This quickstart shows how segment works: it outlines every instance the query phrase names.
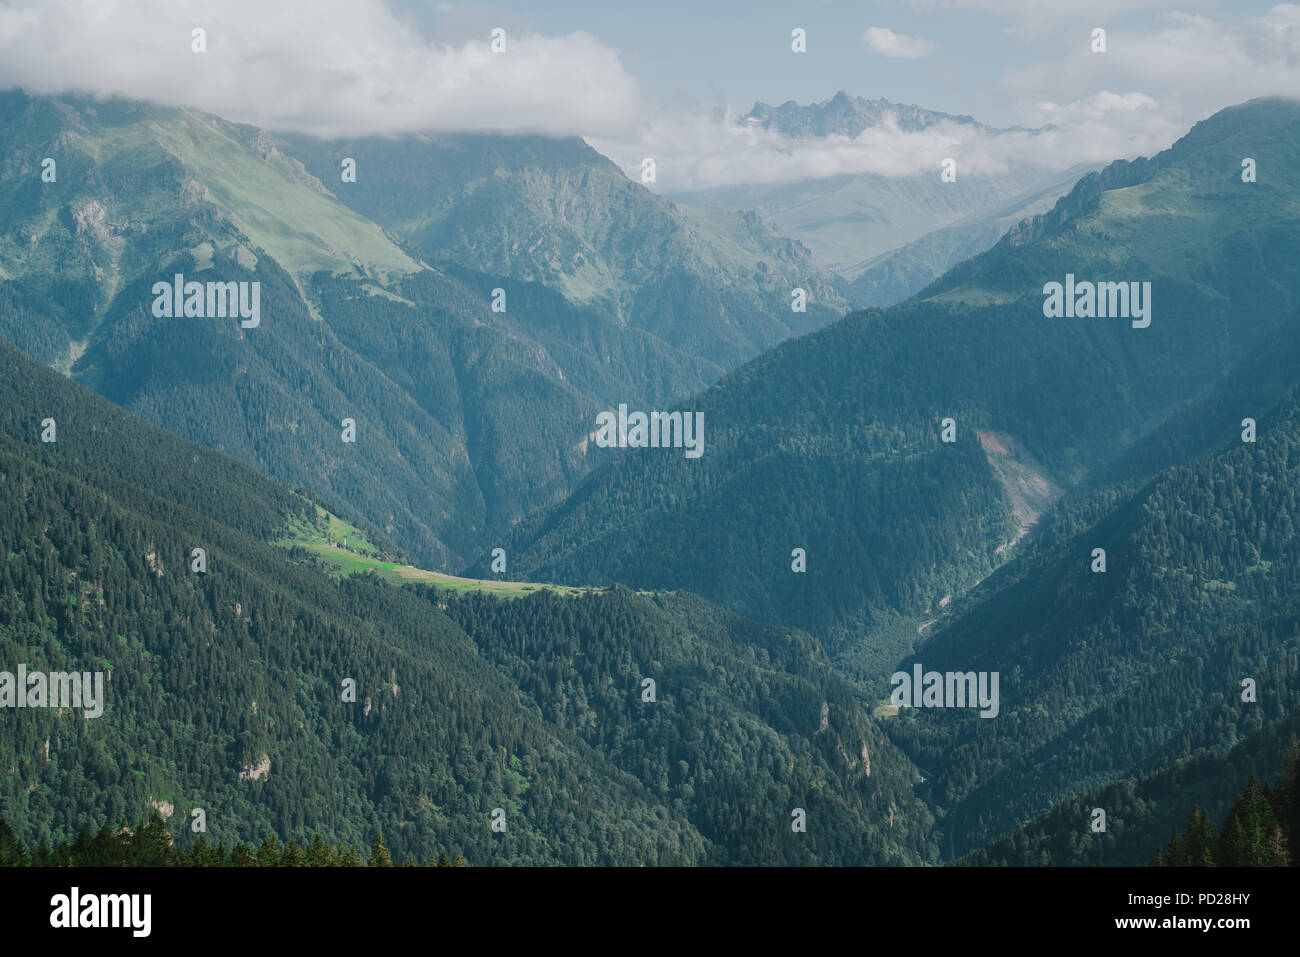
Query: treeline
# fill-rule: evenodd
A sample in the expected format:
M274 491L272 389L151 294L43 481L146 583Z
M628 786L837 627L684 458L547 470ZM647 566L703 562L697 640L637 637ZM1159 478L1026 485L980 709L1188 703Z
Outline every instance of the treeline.
M1155 852L1150 866L1200 867L1297 866L1300 860L1295 848L1300 842L1300 741L1294 736L1285 756L1284 769L1272 788L1261 786L1253 774L1237 798L1217 835L1210 813L1197 805L1192 806L1184 836L1175 828L1168 844Z
M102 826L94 836L84 828L73 842L59 842L51 848L42 843L30 853L4 820L0 817L0 867L345 867L393 867L394 863L381 833L374 841L369 858L364 861L356 845L331 847L317 833L306 847L292 841L282 846L274 835L268 835L256 849L244 843L236 844L228 853L222 841L212 846L202 834L188 850L176 848L161 816L157 813L137 828ZM407 859L400 866L467 867L468 863L458 854L452 863L443 851L436 861Z

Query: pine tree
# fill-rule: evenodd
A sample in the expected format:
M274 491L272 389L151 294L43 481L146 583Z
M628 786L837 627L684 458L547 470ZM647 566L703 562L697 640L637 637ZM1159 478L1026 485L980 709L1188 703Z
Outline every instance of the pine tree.
M1291 865L1291 857L1287 839L1280 825L1275 824L1269 837L1266 859L1266 866L1277 866L1284 867Z
M238 867L247 867L258 866L258 860L245 844L241 843L231 852L231 865Z
M205 867L210 866L209 853L205 835L200 834L189 854L189 861L192 866L199 867Z
M94 854L98 866L121 866L124 862L124 845L120 834L111 827L106 824L101 827L94 840L95 848Z
M1221 866L1230 867L1248 866L1250 856L1249 843L1242 817L1235 806L1225 822L1217 842L1215 857Z
M280 851L278 841L274 835L269 835L263 841L257 853L257 865L263 867L271 867L278 866L280 862Z
M174 863L174 854L172 846L172 839L160 814L155 810L148 821L135 832L131 850L134 866L165 866Z
M0 817L0 866L23 866L26 862L26 852L13 833L4 819Z
M320 834L316 832L312 843L306 852L307 864L313 867L323 867L334 866L336 862L333 854L328 845L323 842Z
M392 867L393 865L388 851L384 843L382 834L381 832L374 842L372 854L367 866L376 867Z
M1300 848L1300 744L1293 733L1291 746L1287 751L1286 768L1283 774L1283 779L1286 783L1285 792L1285 806L1280 811L1279 815L1282 820L1284 833L1291 847ZM1300 853L1295 853L1292 860L1295 865L1300 866Z
M1218 843L1216 858L1222 866L1270 866L1276 858L1276 853L1271 844L1277 821L1268 794L1259 784L1255 776L1251 775L1245 789L1237 799L1224 823L1223 831Z
M1215 867L1214 854L1215 838L1214 825L1207 812L1198 805L1194 805L1188 821L1188 829L1185 845L1186 865L1194 867Z
M56 867L72 867L74 863L71 850L65 840L56 845L50 856L49 866Z
M1170 840L1166 848L1164 856L1165 866L1174 867L1186 866L1187 862L1184 848L1178 831L1175 826Z
M95 866L95 848L93 839L89 835L83 827L73 844L72 852L74 867Z
M290 841L285 847L280 860L280 866L285 867L302 867L307 866L306 856L301 847L294 841Z

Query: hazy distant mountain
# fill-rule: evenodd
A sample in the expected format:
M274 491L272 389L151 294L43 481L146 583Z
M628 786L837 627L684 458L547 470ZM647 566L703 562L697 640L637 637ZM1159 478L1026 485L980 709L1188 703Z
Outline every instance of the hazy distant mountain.
M852 280L846 289L846 294L855 307L888 306L909 298L960 262L989 249L1010 229L1022 220L1048 211L1084 174L1101 168L1099 164L1081 164L997 207L969 215L953 225L937 229L912 242L857 264L840 269L840 274Z
M902 130L912 132L926 129L941 123L948 122L969 126L993 133L995 128L986 126L965 115L957 116L912 105L897 104L885 99L865 99L841 91L829 100L805 105L790 100L776 107L758 101L741 122L777 130L793 138L823 137L834 135L853 137L892 118Z
M756 183L671 193L674 198L686 203L736 210L753 210L788 235L807 245L818 263L852 280L871 261L935 231L972 218L981 219L1010 204L1030 204L1029 194L1052 184L1066 188L1072 182L1022 163L997 176L958 174L956 182L942 182L937 158L934 167L901 177L870 173L844 174L782 183ZM804 106L791 101L776 107L758 103L739 122L779 132L795 139L854 138L891 120L903 131L916 132L945 122L965 126L992 136L1002 132L971 119L880 99L870 100L840 92L830 100ZM959 259L985 249L978 244L990 231L986 229L947 243ZM871 286L856 289L858 306L897 301L884 295L871 296Z

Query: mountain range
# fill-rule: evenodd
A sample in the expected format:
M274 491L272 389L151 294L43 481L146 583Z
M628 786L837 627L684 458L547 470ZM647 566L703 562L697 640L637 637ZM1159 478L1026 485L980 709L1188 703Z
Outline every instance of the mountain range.
M845 281L839 288L854 307L888 306L906 299L960 261L990 248L1016 221L1046 210L1092 167L1076 165L1051 171L1021 160L996 173L966 173L959 157L951 180L941 177L943 156L935 155L932 166L902 175L855 171L785 182L757 183L675 191L672 197L686 203L729 210L753 210L808 247L815 261ZM782 136L789 150L845 149L867 135L891 129L911 134L952 129L991 140L1006 134L1036 135L1036 131L992 128L967 116L956 116L911 105L852 96L842 91L829 100L805 105L791 101L775 107L759 102L737 121L741 126ZM861 142L858 149L879 164L881 148Z
M1297 107L1289 101L1259 101L1218 114L1151 161L1119 162L1086 177L1047 214L1023 222L988 252L962 263L912 299L889 309L860 311L818 332L782 344L701 394L690 404L711 423L710 452L697 462L676 455L627 453L588 478L565 504L517 525L511 553L529 574L577 583L617 579L646 587L687 587L758 617L795 622L833 643L894 612L921 619L1004 563L1036 516L1017 499L1013 470L1047 493L1146 474L1227 443L1246 414L1264 415L1292 384L1285 357L1300 279L1286 252L1300 242L1286 181L1242 183L1240 157L1245 149L1284 169ZM1046 319L1043 286L1068 276L1151 283L1153 317L1147 329L1116 319ZM806 550L809 571L802 577L789 571L794 547ZM943 442L943 420L953 419L953 442Z
M0 449L9 558L0 572L0 661L109 674L103 718L36 709L0 725L0 813L27 847L164 809L174 823L204 808L215 839L368 842L378 830L398 858L462 854L472 863L876 864L991 863L1141 863L1187 813L1184 789L1222 816L1251 773L1272 779L1296 717L1296 464L1300 447L1300 218L1291 171L1300 163L1300 102L1265 98L1217 112L1157 156L942 195L940 179L786 185L792 220L754 191L714 206L656 196L578 139L456 134L317 141L142 102L0 93L0 338ZM890 115L914 128L975 121L843 96L812 106L756 107L749 119L788 137L856 136ZM894 706L891 676L914 668L1001 675L998 715ZM619 407L702 414L705 452L597 445L596 414ZM260 284L260 321L157 314L155 287L188 281ZM832 272L824 264L837 232L863 245ZM852 203L909 212L859 229ZM1114 838L1093 837L1088 805L1113 808ZM872 295L885 305L842 313Z
M0 175L0 335L152 422L338 501L428 565L455 568L484 552L524 511L560 499L591 466L586 440L595 411L621 402L655 406L685 398L765 347L836 318L843 302L797 244L777 236L753 216L685 212L634 184L581 141L496 137L381 140L346 145L359 161L356 183L344 183L334 144L294 142L301 161L265 132L188 110L82 97L36 98L14 91L0 95L0 129L9 145ZM259 281L265 322L253 331L159 318L151 313L153 285L179 274L195 281ZM357 423L357 444L350 449L339 443L345 417ZM791 309L795 287L807 292L806 310ZM47 157L55 163L53 182L41 179Z
M851 315L828 329L783 344L700 395L693 404L713 426L711 453L699 461L633 452L585 480L568 502L519 525L511 551L528 574L590 584L617 579L639 587L688 587L742 613L808 628L867 696L886 701L890 672L913 665L1002 673L1004 701L996 722L965 713L901 713L887 727L923 772L944 856L959 856L1078 792L1199 755L1218 755L1291 713L1295 700L1286 665L1295 652L1290 518L1292 478L1300 282L1291 252L1300 247L1294 193L1284 171L1294 167L1300 108L1293 100L1260 100L1224 111L1196 126L1167 152L1087 175L1048 213L1020 222L992 250L958 265L905 304ZM1150 283L1150 320L1045 317L1045 286L1067 278ZM1268 707L1242 708L1240 679L1270 673ZM1280 175L1252 182L1242 176L1245 157ZM1106 551L1105 575L1091 568L1096 547ZM1219 780L1214 787L1231 796L1246 782ZM795 568L794 549L806 555L806 572Z

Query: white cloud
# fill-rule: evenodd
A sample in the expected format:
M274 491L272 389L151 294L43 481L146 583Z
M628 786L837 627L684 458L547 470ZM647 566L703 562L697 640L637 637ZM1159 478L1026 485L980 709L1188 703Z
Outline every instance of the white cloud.
M912 59L926 56L935 51L935 45L921 38L897 33L887 27L871 27L864 31L863 40L871 50L883 56L893 58Z
M315 0L309 5L250 0L187 2L175 0L0 0L0 88L21 86L34 93L87 91L197 107L229 118L278 129L294 129L326 135L426 130L505 130L574 134L625 129L641 105L637 83L623 67L619 52L582 32L560 37L507 34L506 53L492 53L487 28L481 40L452 45L426 38L395 16L384 0ZM207 53L191 53L191 29L207 30Z
M1092 54L1082 42L1064 61L1044 62L1007 72L1001 88L1015 96L1039 98L1048 90L1056 99L1081 99L1097 89L1098 81L1143 90L1160 102L1164 116L1189 124L1229 105L1264 95L1297 95L1300 91L1300 5L1282 4L1257 17L1244 18L1235 22L1219 22L1204 16L1179 13L1166 15L1154 30L1111 32L1106 54Z
M963 175L995 175L1026 168L1060 171L1080 163L1101 163L1159 152L1185 131L1188 124L1163 116L1155 99L1140 93L1115 94L1106 91L1065 103L1046 101L1025 104L1025 112L1041 130L996 133L966 124L946 121L922 130L903 130L890 114L857 137L833 136L792 139L776 131L742 123L733 112L722 115L654 113L630 140L591 137L587 140L635 179L643 156L656 157L657 188L670 193L749 183L779 183L865 173L893 178L938 172L943 158L956 157Z
M1045 132L995 135L952 122L913 132L888 121L858 136L795 140L690 106L656 102L641 92L616 50L584 32L558 37L509 33L506 54L491 53L487 23L480 38L455 44L428 37L399 18L386 0L315 0L311 8L263 0L0 0L0 88L19 85L39 94L75 90L191 106L266 127L338 135L434 130L528 131L583 136L637 179L642 157L656 157L659 189L671 191L755 182L774 183L855 173L901 176L937 170L943 157L957 157L963 175L1004 171L1025 164L1054 169L1153 153L1168 145L1194 122L1229 104L1262 95L1300 91L1300 6L1283 4L1257 17L1221 24L1201 15L1171 14L1146 30L1111 31L1107 54L1091 54L1084 38L1063 58L1037 43L1041 60L1006 72L1000 91L1021 104L1017 119L1027 126L1054 126ZM942 3L1030 18L1039 0L946 0ZM927 41L874 27L877 49L916 53ZM190 31L197 25L207 29L208 53L190 52ZM1108 10L1115 0L1067 0L1072 10Z
M591 137L590 142L632 175L644 155L657 156L657 180L661 189L668 191L707 188L738 183L769 183L828 177L847 172L874 172L891 177L916 173L924 163L928 168L932 156L942 157L958 137L953 129L937 127L914 133L903 132L887 116L885 124L866 130L859 137L835 136L794 140L776 131L743 124L734 113L716 117L702 115L656 116L643 127L632 144Z

